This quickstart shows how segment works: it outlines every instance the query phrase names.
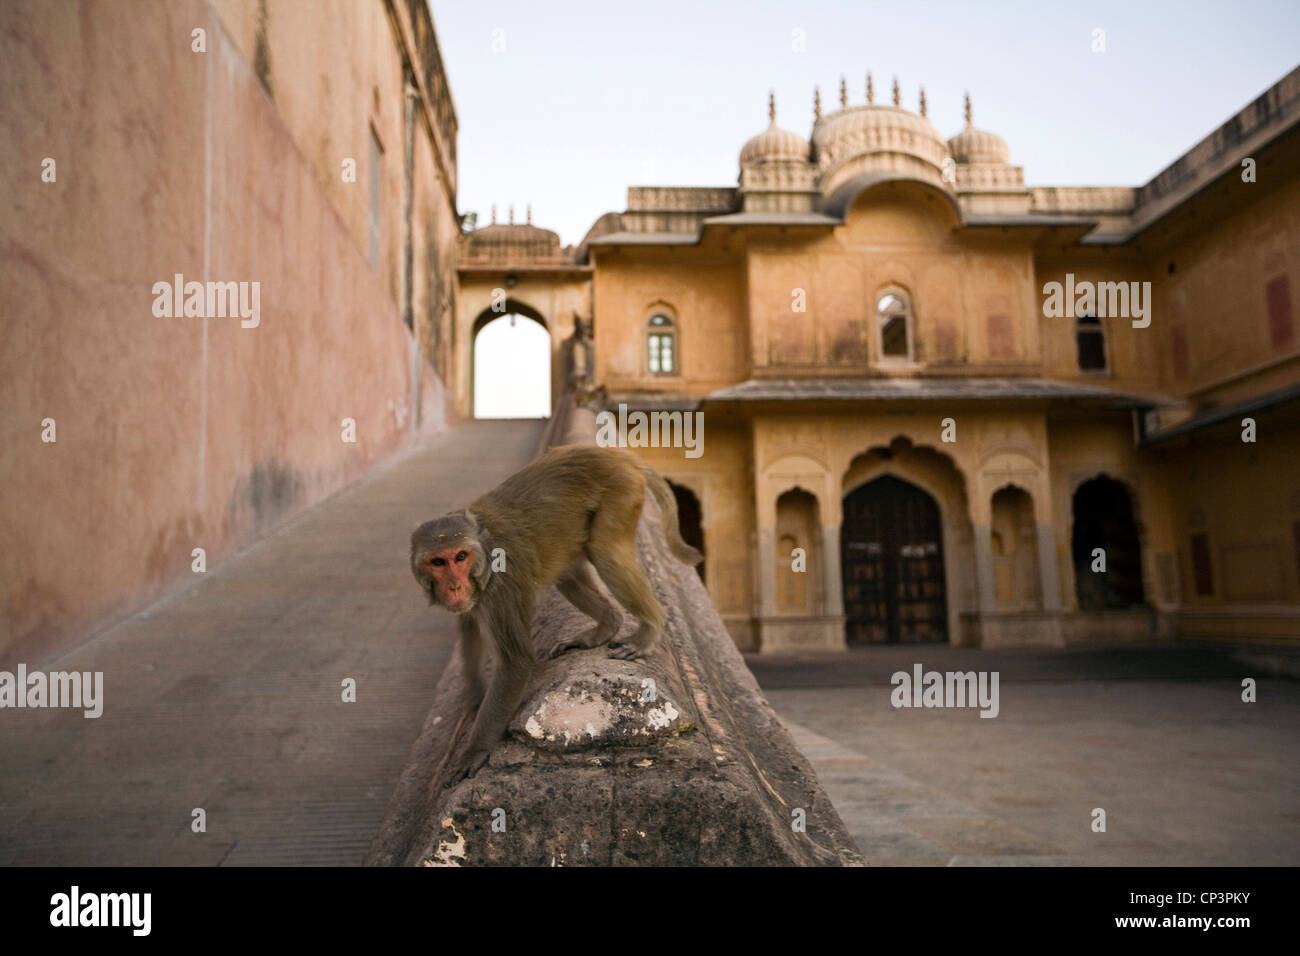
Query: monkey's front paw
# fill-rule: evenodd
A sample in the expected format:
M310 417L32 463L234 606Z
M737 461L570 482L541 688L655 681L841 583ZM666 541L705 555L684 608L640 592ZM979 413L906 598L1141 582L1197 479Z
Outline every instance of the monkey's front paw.
M626 660L634 660L643 655L643 650L636 645L629 643L611 643L609 646L609 652L608 656L612 658Z
M467 755L464 766L450 777L445 785L446 788L451 788L467 778L474 776L477 772L487 761L490 755L488 751L476 751Z

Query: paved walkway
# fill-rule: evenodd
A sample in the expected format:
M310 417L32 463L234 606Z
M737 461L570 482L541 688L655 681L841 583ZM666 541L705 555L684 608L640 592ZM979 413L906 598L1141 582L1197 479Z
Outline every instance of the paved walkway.
M360 864L380 822L388 797L431 703L432 690L453 646L454 619L429 608L409 575L408 536L415 524L462 505L529 460L541 433L540 422L477 422L459 426L291 520L271 535L182 590L55 661L29 662L32 668L104 671L104 715L95 721L69 710L6 710L0 733L0 864ZM341 681L348 676L357 681L357 703L341 702ZM207 833L191 832L192 809L206 810Z
M805 752L862 853L876 865L1298 865L1300 857L1300 682L1269 677L1225 647L1180 645L1161 648L993 651L917 646L864 649L841 655L786 655L748 658L766 694ZM892 708L890 675L918 663L937 671L999 671L1000 713L991 720L973 710ZM1241 678L1258 678L1258 702L1241 702ZM1106 833L1092 832L1092 809L1106 810Z

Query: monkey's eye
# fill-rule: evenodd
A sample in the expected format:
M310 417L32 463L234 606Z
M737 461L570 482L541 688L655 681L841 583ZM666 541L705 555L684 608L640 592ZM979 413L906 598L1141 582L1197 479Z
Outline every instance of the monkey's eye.
M463 550L457 553L455 560L459 563L462 562L466 559L468 555L466 551Z
M436 557L432 559L430 563L434 566L440 567L446 565L446 560L440 557Z

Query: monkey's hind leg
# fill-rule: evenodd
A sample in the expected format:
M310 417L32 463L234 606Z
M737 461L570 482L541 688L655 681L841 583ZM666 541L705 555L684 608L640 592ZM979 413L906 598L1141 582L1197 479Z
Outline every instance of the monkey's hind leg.
M570 650L590 648L609 643L617 636L623 620L622 611L606 599L599 589L594 568L585 558L580 558L568 572L556 583L557 590L573 605L598 623L570 639L558 643L550 654L551 658L558 657Z
M610 643L610 657L631 660L651 650L659 641L666 617L637 558L634 542L636 523L640 511L639 506L630 516L630 525L625 517L622 527L600 527L604 513L597 518L587 548L587 554L599 575L615 598L639 620L639 628L629 639Z

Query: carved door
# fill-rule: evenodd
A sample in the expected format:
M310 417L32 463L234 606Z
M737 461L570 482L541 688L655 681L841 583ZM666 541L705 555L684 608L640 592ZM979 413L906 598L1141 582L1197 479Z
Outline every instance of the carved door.
M936 502L913 484L885 475L858 488L845 498L841 538L841 551L847 643L851 644L941 642L948 638L941 520Z

